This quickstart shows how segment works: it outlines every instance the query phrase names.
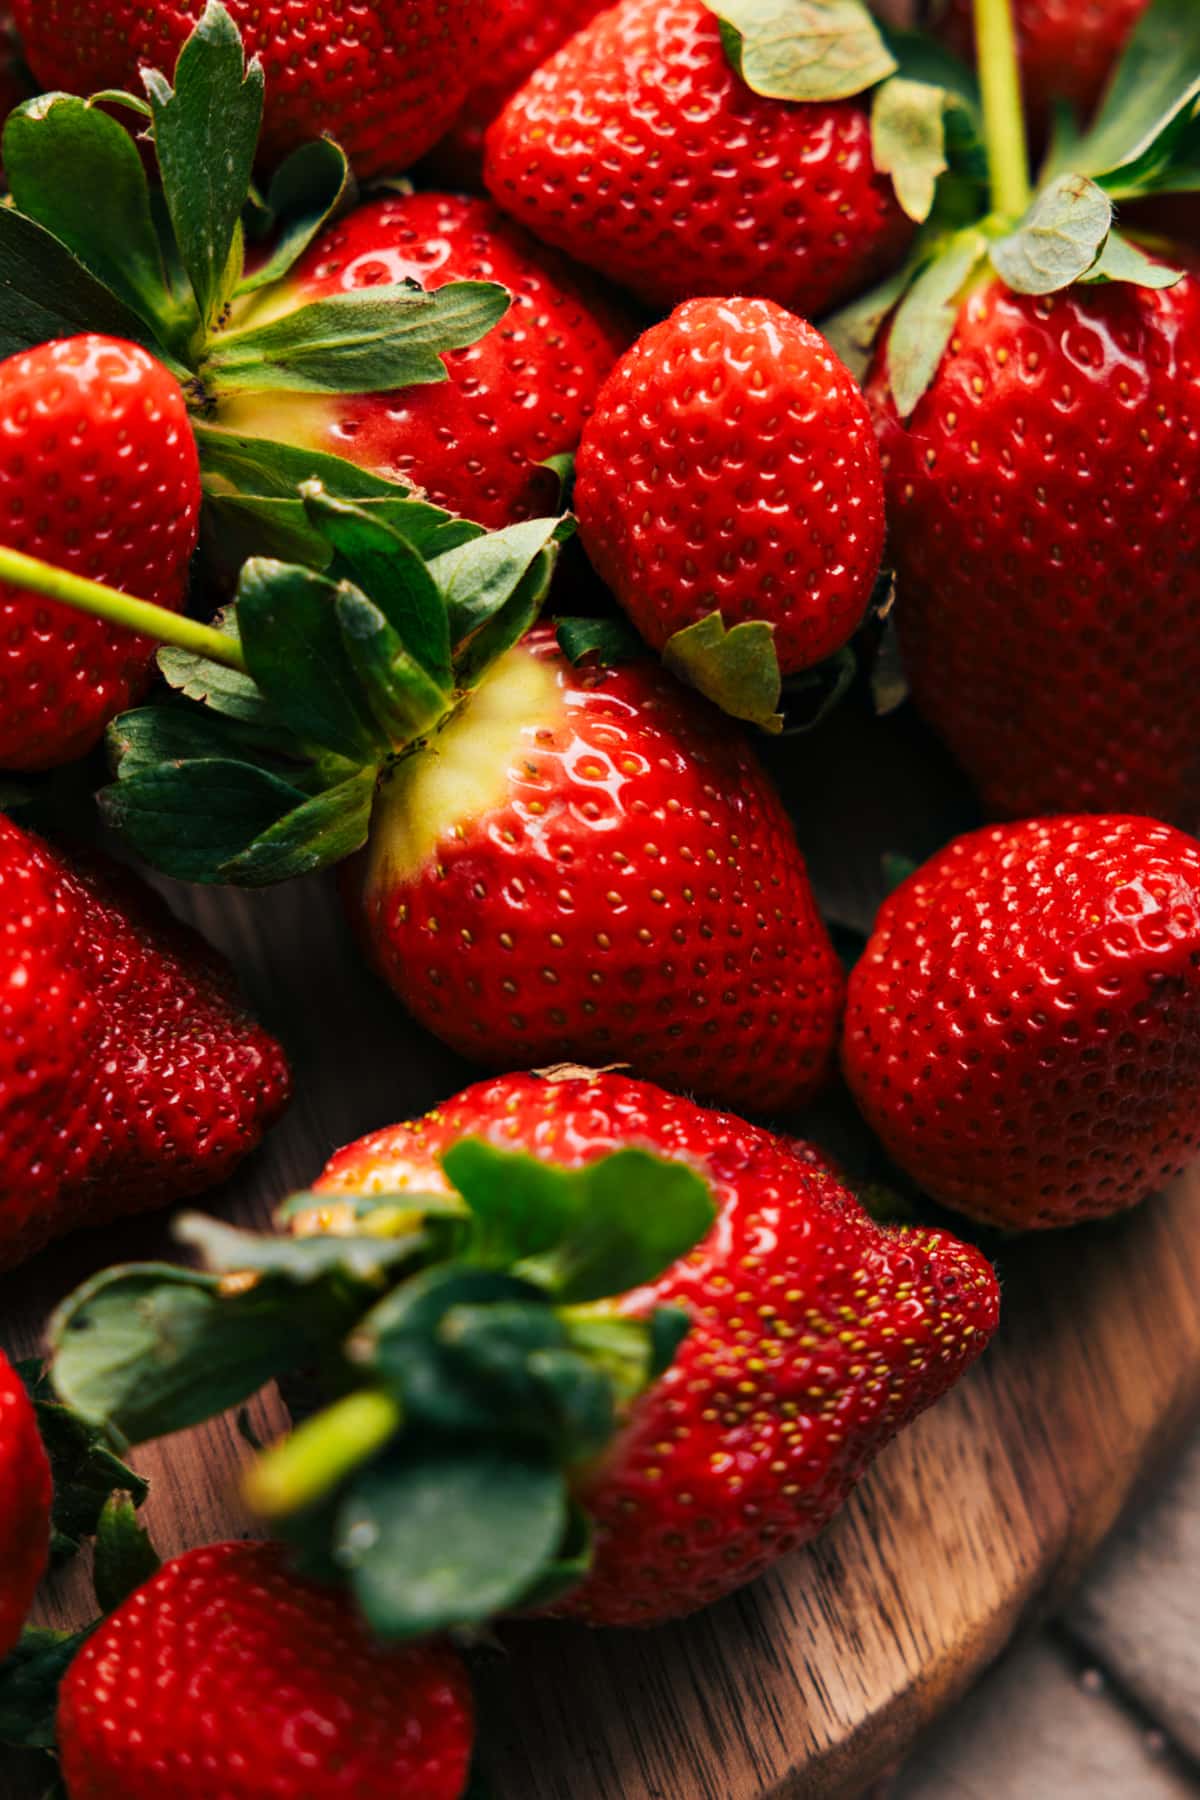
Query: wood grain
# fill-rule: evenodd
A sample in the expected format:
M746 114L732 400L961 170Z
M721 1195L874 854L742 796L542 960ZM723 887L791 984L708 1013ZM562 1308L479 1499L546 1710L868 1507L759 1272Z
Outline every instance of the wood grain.
M525 1623L504 1633L509 1655L480 1657L477 1669L497 1800L752 1800L855 1795L998 1653L1017 1625L1071 1581L1117 1516L1133 1484L1200 1406L1200 1175L1116 1224L1004 1247L1000 1260L1006 1309L999 1341L967 1381L886 1453L821 1541L745 1592L678 1627L640 1635ZM178 909L199 920L237 963L254 1006L285 1037L297 1071L297 1101L269 1144L210 1205L232 1217L262 1222L281 1194L310 1180L336 1145L451 1094L469 1071L415 1028L361 966L342 926L331 884L313 881L263 896L170 889ZM960 781L907 723L881 725L850 708L814 737L771 753L828 905L864 925L878 897L880 850L922 855L970 817ZM166 1552L246 1528L231 1494L244 1446L228 1420L138 1454L155 1484L149 1517ZM118 1258L161 1253L169 1244L161 1217L81 1235L0 1283L0 1341L22 1353L36 1346L48 1309L86 1273ZM59 1622L81 1616L85 1571L79 1568L48 1591L42 1616ZM258 1430L277 1431L285 1418L277 1396L266 1395L254 1415ZM37 1791L3 1772L4 1800L25 1800Z

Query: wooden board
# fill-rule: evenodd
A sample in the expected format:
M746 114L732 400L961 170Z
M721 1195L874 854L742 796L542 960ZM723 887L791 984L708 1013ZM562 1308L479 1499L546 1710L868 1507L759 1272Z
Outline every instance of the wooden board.
M479 1660L480 1689L496 1800L764 1800L770 1796L852 1796L905 1748L919 1728L967 1686L1022 1621L1067 1584L1113 1522L1132 1487L1200 1405L1200 1177L1116 1224L1009 1246L1001 1257L1006 1313L999 1341L966 1383L886 1453L822 1540L752 1588L682 1626L650 1633L598 1633L560 1625L521 1625L504 1633L511 1655ZM361 966L343 928L330 884L316 881L264 896L170 891L239 964L250 999L289 1044L298 1077L297 1101L270 1143L210 1205L240 1220L264 1222L273 1201L312 1178L335 1145L451 1094L469 1072L415 1029ZM865 924L877 899L880 850L922 855L970 816L960 782L906 721L884 727L850 709L813 737L771 752L827 904ZM225 1421L138 1454L155 1487L148 1515L164 1552L247 1528L231 1497L233 1472L246 1448ZM47 1309L89 1271L119 1258L162 1253L168 1244L161 1218L78 1236L0 1283L0 1341L23 1353L36 1346ZM75 1571L47 1594L42 1616L60 1622L79 1617L82 1571ZM258 1430L277 1431L285 1418L276 1396L256 1408ZM3 1800L34 1795L13 1769L0 1773Z

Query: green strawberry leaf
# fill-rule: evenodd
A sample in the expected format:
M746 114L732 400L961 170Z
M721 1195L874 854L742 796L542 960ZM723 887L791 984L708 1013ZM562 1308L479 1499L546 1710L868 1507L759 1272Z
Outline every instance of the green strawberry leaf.
M537 554L506 600L457 650L456 673L459 684L467 688L475 685L487 669L518 642L538 620L549 591L558 553L556 536L547 547Z
M944 251L918 275L897 309L887 344L888 375L895 404L902 420L909 417L931 382L952 335L963 293L988 253L988 240L978 229L968 229L954 235Z
M900 206L912 220L921 223L931 216L940 177L955 163L963 162L967 147L977 144L975 120L961 97L948 88L898 75L883 83L874 94L871 117L872 153L880 172L890 175Z
M434 682L412 655L382 610L353 584L345 581L338 587L336 611L342 646L385 741L397 749L429 732L448 711L452 693Z
M746 621L727 628L718 609L672 635L661 653L667 668L733 717L755 723L768 732L777 733L783 728L779 707L782 685L772 626L764 621Z
M313 302L268 323L221 332L212 339L199 374L214 393L273 390L344 393L385 391L448 379L443 354L475 343L495 326L511 304L508 290L492 282L452 282L428 294L413 284L399 283L346 292Z
M0 357L6 357L51 340L91 332L127 339L154 350L180 378L187 379L188 371L165 354L143 320L89 271L57 237L13 207L0 205Z
M274 249L251 273L242 277L236 291L238 295L250 294L284 277L328 222L354 201L355 183L344 151L328 137L305 143L282 163L273 176L266 199L266 227L275 233Z
M45 94L20 106L8 116L3 135L4 168L14 202L21 212L53 231L86 268L170 344L196 324L195 318L179 320L167 283L158 236L151 215L149 189L142 160L131 136L118 122L86 101L68 94Z
M565 1238L586 1199L582 1187L567 1171L522 1152L497 1151L483 1139L471 1138L455 1143L441 1158L445 1172L467 1205L474 1225L466 1252L468 1259L487 1267L507 1268L527 1257L550 1250Z
M789 679L783 684L784 736L790 737L804 735L818 728L840 704L857 678L858 662L853 645L847 644L823 662Z
M858 94L895 72L897 64L863 0L703 0L722 22L722 37L731 66L753 91L770 98L793 101L835 100Z
M264 75L257 58L246 65L239 31L219 0L208 0L204 13L182 49L175 70L175 90L161 72L146 70L143 76L153 115L153 133L163 190L181 260L189 276L204 332L216 326L242 274L242 235L240 216L250 185L263 109Z
M551 1459L467 1444L394 1455L369 1468L354 1482L336 1520L336 1555L348 1573L357 1602L373 1631L387 1642L414 1639L494 1616L518 1604L562 1546L570 1516L564 1476Z
M303 489L308 518L334 548L336 576L353 582L375 604L410 656L447 700L453 681L449 613L434 576L422 553L384 520L367 514L361 507L328 494L319 482L308 482ZM485 536L473 541L486 546L492 538Z
M900 649L894 613L887 618L870 673L870 686L875 716L884 717L896 711L909 698L909 686Z
M204 1215L186 1212L174 1222L173 1233L177 1240L198 1253L206 1269L217 1274L247 1272L278 1277L301 1287L338 1275L367 1287L380 1286L400 1268L427 1253L431 1239L422 1230L395 1237L320 1235L305 1237L257 1233L243 1230Z
M291 733L251 724L169 700L121 714L107 727L106 742L111 766L120 779L128 779L167 762L196 760L214 756L252 761L263 767L274 763L274 772L288 778L287 759L304 760L304 748Z
M135 1444L195 1425L251 1398L268 1381L303 1367L340 1340L361 1308L361 1292L334 1281L303 1286L276 1278L239 1290L228 1291L220 1277L162 1263L106 1269L73 1293L51 1319L52 1377L60 1399L119 1441Z
M1015 231L991 244L990 259L997 273L1015 293L1043 295L1063 289L1083 277L1097 261L1105 245L1113 220L1112 201L1101 188L1084 176L1072 173L1059 176L1038 195Z
M103 1614L111 1613L159 1570L160 1562L148 1532L140 1525L133 1501L127 1495L112 1495L106 1504L100 1518L96 1536L93 1579L97 1601Z
M437 556L429 565L429 574L440 593L449 624L449 638L457 648L497 614L510 601L540 554L561 537L565 522L559 518L542 518L518 523L489 533Z
M1184 270L1151 258L1134 243L1114 230L1110 234L1098 259L1081 279L1083 283L1124 282L1153 289L1165 289L1175 285L1183 278Z
M656 1308L648 1317L636 1319L623 1317L599 1308L564 1308L558 1313L570 1345L607 1374L620 1403L627 1407L646 1387L669 1367L690 1327L690 1317L681 1307L665 1306Z
M1117 197L1129 197L1143 191L1169 191L1173 185L1170 171L1174 149L1187 131L1200 90L1200 10L1192 0L1153 0L1133 29L1091 130L1069 147L1070 169L1093 177ZM1057 146L1052 172L1061 168L1062 146Z
M56 1742L56 1719L59 1685L69 1666L95 1628L93 1624L82 1631L70 1632L27 1627L15 1648L0 1664L0 1742L21 1749L53 1749Z
M103 789L97 798L103 818L139 855L161 872L181 880L208 883L223 881L223 871L275 824L306 804L307 795L278 776L245 761L215 757L146 769Z
M368 837L378 772L370 766L311 797L257 835L251 842L220 865L218 872L220 880L239 886L265 886L334 866L362 847Z
M821 331L839 358L857 379L862 380L868 369L875 344L886 319L936 254L936 246L919 237L911 255L895 273L874 289L869 290L821 322Z
M187 698L202 704L214 712L239 720L273 734L283 731L282 723L257 685L250 677L195 653L172 646L163 646L157 656L159 668L168 684ZM236 608L229 605L214 618L215 627L240 641Z
M548 469L558 480L558 505L560 512L566 513L571 508L576 474L576 458L574 452L563 452L544 458L539 466Z
M106 1504L116 1489L128 1493L134 1506L140 1506L149 1492L149 1483L119 1459L95 1427L56 1399L46 1371L37 1363L21 1364L19 1371L35 1407L39 1431L51 1464L53 1487L51 1558L53 1567L77 1555L84 1539L95 1535Z
M644 643L627 620L616 618L586 618L560 617L554 622L559 647L574 666L594 654L601 665L610 666L645 658L647 651Z
M322 745L355 764L379 762L389 746L370 709L353 658L348 654L339 620L339 587L335 582L308 569L256 557L244 564L238 588L237 613L241 641L250 675L286 726L301 739Z

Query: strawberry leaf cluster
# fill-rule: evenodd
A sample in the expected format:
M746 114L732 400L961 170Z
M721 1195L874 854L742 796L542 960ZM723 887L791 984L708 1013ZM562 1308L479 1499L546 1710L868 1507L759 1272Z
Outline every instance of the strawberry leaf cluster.
M571 1474L605 1450L633 1399L669 1365L687 1328L686 1314L668 1306L625 1317L610 1299L652 1281L706 1236L716 1214L706 1183L685 1165L626 1148L573 1173L466 1138L442 1158L449 1191L370 1196L298 1195L281 1211L280 1223L301 1226L315 1212L321 1234L260 1236L192 1215L179 1222L179 1236L202 1258L202 1270L147 1263L108 1270L77 1291L53 1322L54 1382L60 1395L117 1442L137 1442L187 1427L245 1401L265 1383L315 1366L331 1400L258 1461L248 1496L296 1544L309 1568L345 1575L374 1631L390 1640L413 1638L548 1600L579 1582L589 1566L588 1525L571 1494Z

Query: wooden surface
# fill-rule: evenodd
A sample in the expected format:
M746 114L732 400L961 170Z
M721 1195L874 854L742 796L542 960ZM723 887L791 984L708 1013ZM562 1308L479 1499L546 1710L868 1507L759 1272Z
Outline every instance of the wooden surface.
M478 1673L496 1800L734 1800L857 1794L1001 1649L1017 1626L1077 1575L1158 1453L1174 1441L1200 1402L1200 1178L1191 1178L1119 1224L1006 1246L1000 1257L1006 1308L1000 1339L969 1379L886 1453L822 1541L752 1588L682 1626L647 1634L599 1633L558 1625L520 1625L505 1632L510 1655L480 1658ZM334 1146L452 1093L468 1071L414 1028L362 968L344 933L330 885L317 882L254 896L170 890L178 909L199 920L241 968L249 999L287 1041L299 1079L296 1103L270 1143L210 1205L239 1219L263 1221L281 1194L310 1181ZM863 924L873 908L880 850L923 854L967 817L959 784L907 726L881 726L850 711L814 737L771 752L827 903ZM166 1553L245 1528L230 1498L232 1469L245 1450L229 1422L144 1450L136 1460L156 1483L148 1516ZM88 1271L121 1257L161 1253L168 1243L161 1218L81 1235L0 1283L0 1337L11 1350L32 1350L49 1306ZM45 1618L78 1616L79 1571L47 1595ZM284 1421L277 1397L256 1407L257 1429L272 1432ZM7 1771L0 1778L4 1800L34 1793Z

